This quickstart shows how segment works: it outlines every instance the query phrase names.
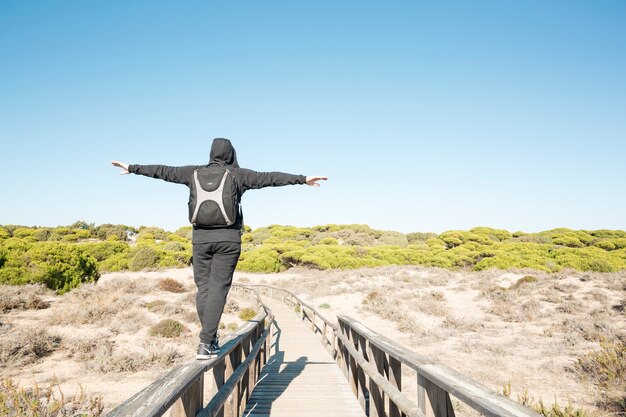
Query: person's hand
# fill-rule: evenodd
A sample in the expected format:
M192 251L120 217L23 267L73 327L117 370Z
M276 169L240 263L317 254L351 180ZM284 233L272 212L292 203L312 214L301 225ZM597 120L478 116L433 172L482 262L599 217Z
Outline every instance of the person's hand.
M127 174L129 174L129 173L128 169L129 165L125 163L117 161L111 161L111 164L114 166L121 168L123 170L119 173L122 175Z
M306 179L306 184L310 186L318 187L321 185L316 182L318 181L326 181L328 178L324 176L307 176Z

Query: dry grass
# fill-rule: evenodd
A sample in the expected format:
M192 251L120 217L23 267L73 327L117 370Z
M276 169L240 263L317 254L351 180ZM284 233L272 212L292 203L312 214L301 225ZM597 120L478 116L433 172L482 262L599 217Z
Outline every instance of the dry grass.
M0 285L0 312L4 313L13 310L45 309L50 306L49 302L44 301L41 296L46 295L51 295L53 292L41 285L25 285L21 286L11 285Z
M183 284L172 278L165 278L159 281L159 288L163 291L175 293L183 293L188 291Z
M100 349L104 349L107 353L112 351L116 343L107 337L86 337L88 338L74 339L67 339L63 342L69 357L78 362L85 362L93 360Z
M517 402L535 411L541 415L547 417L588 417L588 412L581 408L577 408L569 404L567 406L563 406L555 400L551 405L546 405L542 399L537 400L530 395L526 389L523 393L517 395ZM511 384L510 382L503 387L502 394L506 397L510 397L512 392L511 388Z
M95 351L92 359L87 362L87 368L100 373L133 373L149 369L161 369L168 368L178 363L183 357L174 347L161 343L148 343L144 342L139 351L123 350L117 350L114 344L108 344L99 346Z
M200 323L197 311L193 311L189 310L188 311L181 315L181 319L185 321L185 322L192 323L199 325L200 325Z
M539 280L534 276L530 275L527 275L517 280L509 289L514 290L518 289L523 286L525 286L528 284L535 283Z
M575 369L586 377L591 379L595 384L604 389L608 389L612 387L626 387L626 342L614 342L602 343L601 348L591 352L580 358L575 365Z
M229 314L234 314L239 312L241 308L237 302L231 298L229 297L227 300L224 310L224 313Z
M65 395L56 383L43 388L37 385L31 388L23 388L8 378L0 383L0 415L7 417L65 417L69 416L96 417L102 415L104 408L102 396L87 396L81 386L79 392L74 395Z
M61 343L61 338L56 335L49 334L47 330L42 327L30 328L17 329L6 334L0 340L0 364L4 367L9 367L24 366L33 363L46 356L58 349Z
M106 286L104 287L95 287L89 292L85 291L71 292L62 297L67 297L63 307L58 309L55 309L49 317L49 322L54 325L70 325L93 324L104 326L108 326L111 318L121 312L127 311L133 308L137 302L137 297L131 293L126 292L123 287L118 287Z
M485 327L483 323L473 320L467 320L449 316L443 319L442 325L444 328L448 328L456 330L460 332L477 332L481 331Z
M419 299L414 302L415 307L420 311L425 314L432 316L439 317L444 317L448 314L449 310L447 303L431 293L426 294Z
M382 294L375 290L369 293L362 301L364 309L372 312L378 315L382 318L396 323L397 329L408 334L414 334L418 333L422 330L415 319L409 315L406 311L400 311L397 307L397 302L392 298Z

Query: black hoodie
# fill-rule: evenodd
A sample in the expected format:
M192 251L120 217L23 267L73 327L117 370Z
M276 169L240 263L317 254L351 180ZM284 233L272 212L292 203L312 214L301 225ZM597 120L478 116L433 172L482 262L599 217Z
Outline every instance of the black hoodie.
M306 183L306 177L302 175L295 175L279 172L259 172L239 167L235 150L229 139L217 138L212 141L209 163L216 162L220 163L233 174L238 191L239 201L246 190ZM194 165L176 167L161 165L135 165L129 165L128 171L135 174L161 179L169 182L181 184L191 187L192 178L194 170L202 166ZM222 242L220 241L241 242L241 233L243 222L242 216L238 216L237 221L229 227L217 229L206 229L193 226L193 243Z

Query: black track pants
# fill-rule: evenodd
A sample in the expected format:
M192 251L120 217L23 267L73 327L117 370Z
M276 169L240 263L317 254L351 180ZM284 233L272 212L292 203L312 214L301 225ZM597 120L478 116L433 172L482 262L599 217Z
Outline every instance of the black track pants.
M234 273L241 251L241 244L236 242L193 243L193 260L194 280L198 289L196 300L197 311L202 327L200 335L200 342L209 344L217 333L218 327L223 311Z

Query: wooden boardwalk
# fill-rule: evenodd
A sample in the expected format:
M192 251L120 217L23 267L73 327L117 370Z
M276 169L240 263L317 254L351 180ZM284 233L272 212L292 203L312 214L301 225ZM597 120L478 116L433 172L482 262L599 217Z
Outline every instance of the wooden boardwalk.
M244 417L263 417L271 415L273 417L307 417L330 416L361 417L365 415L358 401L353 394L346 378L329 353L322 345L319 336L310 331L291 308L279 301L264 297L263 302L271 309L275 316L276 323L272 340L272 354L262 371L243 414Z

